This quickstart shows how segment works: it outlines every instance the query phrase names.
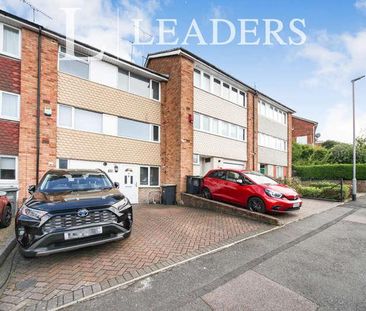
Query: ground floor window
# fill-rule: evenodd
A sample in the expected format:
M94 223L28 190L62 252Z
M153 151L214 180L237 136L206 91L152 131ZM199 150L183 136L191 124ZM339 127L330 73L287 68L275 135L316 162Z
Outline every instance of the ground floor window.
M141 166L140 169L140 186L159 186L159 177L160 173L159 171L159 167L153 167Z
M284 178L284 167L282 166L277 166L276 169L276 177L279 178Z
M61 169L68 169L68 160L66 159L59 159L58 162L58 167Z
M4 181L5 180L16 180L16 178L17 158L12 156L0 156L0 180Z

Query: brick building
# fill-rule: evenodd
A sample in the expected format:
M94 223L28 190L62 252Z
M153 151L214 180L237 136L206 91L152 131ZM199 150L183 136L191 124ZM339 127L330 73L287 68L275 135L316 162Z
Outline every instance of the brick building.
M27 185L35 184L49 168L100 168L106 171L114 181L119 182L121 189L134 203L143 202L159 190L162 183L177 184L179 193L185 190L186 175L202 175L210 169L220 167L260 170L274 177L291 176L292 110L268 96L252 88L190 52L181 48L149 55L146 66L140 66L106 53L100 58L94 57L101 51L80 42L75 42L73 55L66 50L66 40L64 36L0 10L0 187L19 186L19 201L27 195Z
M317 122L307 119L296 116L293 116L292 132L293 142L296 142L300 144L315 145L315 137L318 124Z

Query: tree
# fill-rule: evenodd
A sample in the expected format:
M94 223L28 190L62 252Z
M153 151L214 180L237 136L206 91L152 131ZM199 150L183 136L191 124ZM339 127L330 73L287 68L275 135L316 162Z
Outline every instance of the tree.
M323 147L327 149L330 149L339 144L340 144L340 142L333 140L328 140L324 141L321 145Z

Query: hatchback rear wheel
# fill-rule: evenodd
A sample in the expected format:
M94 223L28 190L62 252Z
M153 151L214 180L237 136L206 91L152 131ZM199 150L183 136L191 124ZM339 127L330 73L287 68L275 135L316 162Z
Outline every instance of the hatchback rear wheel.
M203 197L210 200L212 199L212 196L210 190L208 188L204 188L202 192Z
M264 201L258 197L253 197L248 200L248 206L249 210L256 212L263 213L265 213L266 210Z

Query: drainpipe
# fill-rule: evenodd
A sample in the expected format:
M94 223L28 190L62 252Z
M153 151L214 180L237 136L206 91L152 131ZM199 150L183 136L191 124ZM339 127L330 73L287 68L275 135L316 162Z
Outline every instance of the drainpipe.
M40 104L41 92L41 64L42 56L41 58L42 44L42 26L39 26L38 35L38 57L37 66L38 64L37 73L37 108L36 115L37 119L36 128L36 184L38 184L39 180L40 155L40 108L41 102Z

